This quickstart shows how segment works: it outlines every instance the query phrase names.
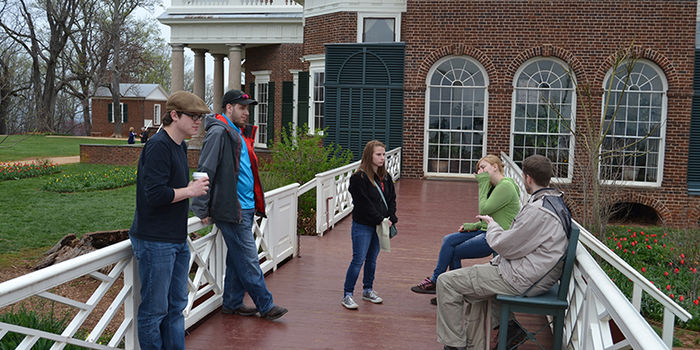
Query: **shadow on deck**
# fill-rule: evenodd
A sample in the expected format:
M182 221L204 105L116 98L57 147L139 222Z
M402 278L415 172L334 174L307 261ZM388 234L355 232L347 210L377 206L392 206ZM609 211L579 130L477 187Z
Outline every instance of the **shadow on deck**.
M348 216L322 237L301 236L301 257L292 259L279 267L277 271L266 276L266 282L273 295L275 303L287 307L290 312L278 321L267 321L259 318L228 315L216 312L189 331L186 341L187 349L443 349L436 340L435 321L436 306L429 304L430 295L421 295L410 292L410 288L432 273L443 235L456 231L461 223L471 220L477 213L477 187L475 182L453 181L429 181L404 179L397 182L397 198L399 235L391 241L392 253L381 252L378 260L374 287L385 303L377 305L361 300L362 277L357 281L355 296L360 306L359 310L346 310L340 305L345 275L352 253L350 234L351 218ZM518 316L519 321L528 326L537 327L544 324L544 317ZM488 258L462 261L464 265L487 262ZM524 350L537 347L527 344L518 348ZM246 304L252 305L252 301L246 296Z

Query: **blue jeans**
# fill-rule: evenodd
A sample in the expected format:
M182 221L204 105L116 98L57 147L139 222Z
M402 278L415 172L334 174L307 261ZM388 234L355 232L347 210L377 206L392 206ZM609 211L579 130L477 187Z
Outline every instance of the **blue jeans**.
M242 209L241 214L241 222L237 224L222 222L214 222L221 231L227 247L226 262L226 268L224 284L223 306L228 309L234 310L242 306L245 292L249 294L261 315L265 314L274 306L272 296L266 286L258 257L258 251L252 229L255 209Z
M461 259L474 258L480 258L485 257L493 253L493 251L486 241L485 236L485 231L479 230L467 232L457 232L446 235L443 239L441 248L438 257L438 261L431 279L435 284L438 276L446 271L448 266L452 271L461 267Z
M354 287L364 262L363 286L363 290L371 290L373 287L373 282L375 274L376 263L380 248L379 241L376 231L376 227L360 224L353 220L351 231L353 254L352 260L347 270L344 288L344 295L353 295Z
M185 349L185 326L183 313L188 301L188 290L187 286L189 267L190 252L187 243L172 243L143 240L130 236L133 251L136 258L141 286L140 290L141 302L138 308L137 319L138 336L141 349L147 350L156 349Z

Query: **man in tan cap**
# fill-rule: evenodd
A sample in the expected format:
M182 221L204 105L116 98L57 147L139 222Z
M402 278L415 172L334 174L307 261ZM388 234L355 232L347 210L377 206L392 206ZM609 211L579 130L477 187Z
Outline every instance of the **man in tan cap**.
M211 112L202 99L187 91L179 91L172 94L166 104L166 112L162 119L163 129L150 138L143 148L138 164L136 206L133 223L129 232L132 248L137 261L140 283L141 304L138 309L137 324L140 349L184 349L185 329L183 312L188 300L188 280L190 252L186 241L189 198L207 194L209 182L206 178L189 182L189 172L187 158L187 146L184 139L196 134L204 114Z

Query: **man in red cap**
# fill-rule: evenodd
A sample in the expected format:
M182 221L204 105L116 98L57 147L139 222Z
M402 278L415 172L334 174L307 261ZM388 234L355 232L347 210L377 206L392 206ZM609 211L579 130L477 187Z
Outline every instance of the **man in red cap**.
M205 126L206 134L202 144L198 166L198 171L207 173L211 182L211 193L193 200L192 209L205 225L212 220L221 231L227 247L226 267L222 313L252 316L259 312L261 317L271 320L277 319L287 313L287 309L273 303L273 298L266 286L263 273L260 268L257 248L252 230L254 215L265 216L265 206L263 193L258 174L256 157L253 150L254 128L245 129L249 113L249 105L258 103L241 90L229 90L223 97L222 106L224 113L208 117ZM247 291L256 307L244 306L243 298ZM249 139L244 136L247 129L251 133Z

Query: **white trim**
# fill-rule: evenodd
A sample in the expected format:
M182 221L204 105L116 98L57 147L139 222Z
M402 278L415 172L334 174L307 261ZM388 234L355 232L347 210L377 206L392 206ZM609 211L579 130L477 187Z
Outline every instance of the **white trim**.
M518 89L517 85L518 77L522 74L523 70L531 64L537 61L551 60L561 65L570 75L572 79L572 83L571 118L571 122L570 126L574 133L570 133L569 152L569 160L567 169L568 177L554 177L550 180L554 183L563 184L567 184L572 182L574 168L575 146L576 114L577 96L576 85L577 87L577 80L575 75L568 64L564 61L556 57L550 57L538 56L530 59L523 63L516 71L513 77L512 84L511 116L510 120L509 157L513 158L514 152L514 133L515 115L517 100L516 94Z
M401 34L400 30L401 26L401 12L357 12L357 43L363 43L364 23L364 18L393 18L395 22L394 23L394 42L398 42L401 38Z
M430 91L432 86L430 82L433 75L439 66L445 62L457 58L465 59L476 65L481 72L484 78L484 105L482 146L482 153L480 158L487 154L488 117L489 93L488 89L490 82L487 71L481 63L473 57L464 55L464 56L449 55L440 59L433 64L426 76L425 85L424 120L423 161L423 174L428 177L443 178L475 178L475 173L467 174L469 173L458 174L454 173L428 172L429 144L429 132L430 104L431 100Z
M254 124L258 126L254 146L261 148L267 148L267 139L269 136L266 132L269 121L266 114L266 121L263 125L264 127L260 125L260 110L262 105L266 105L266 113L269 106L269 85L267 91L268 95L265 99L266 102L262 103L262 99L260 97L260 85L265 84L269 84L270 80L271 70L262 70L260 71L255 71L251 72L255 77L255 88L254 92L255 94L254 99L259 102L255 107L255 114L253 117ZM261 140L260 133L263 132L263 128L265 132L265 140Z
M635 63L642 63L653 69L660 78L662 85L662 91L654 91L662 94L661 105L661 115L659 135L658 139L659 143L657 170L657 178L656 182L633 181L615 180L607 180L601 179L601 184L608 185L618 185L628 187L653 188L659 188L662 186L665 155L666 127L668 120L668 83L667 78L663 70L655 62L645 59L637 59ZM601 123L604 122L605 92L614 69L611 67L606 74L602 86L603 92L601 100ZM621 65L625 65L624 61ZM598 170L600 172L600 166Z
M390 12L406 12L407 8L407 0L382 0L380 1L374 0L304 0L304 16L305 18L334 13L347 12L373 11Z
M309 64L309 83L308 112L307 114L308 118L307 122L308 128L308 134L312 135L316 132L315 113L314 87L315 81L314 77L315 73L325 73L325 53L320 55L313 55L305 56L304 58ZM325 96L325 90L324 92L324 98Z
M121 122L123 125L124 121L124 110L123 105L124 107L124 102L120 102L120 112ZM113 116L111 123L114 124L115 124L116 120L114 104L115 103L111 102L108 104L112 106L112 118Z
M154 112L154 116L153 121L154 125L160 125L161 123L161 113L162 107L161 109L161 104L157 103L156 103L152 106L154 107L153 112Z
M293 77L293 99L292 103L293 113L292 117L293 131L294 135L296 135L296 131L298 127L297 123L298 119L298 84L299 74L302 70L294 69L289 70Z

